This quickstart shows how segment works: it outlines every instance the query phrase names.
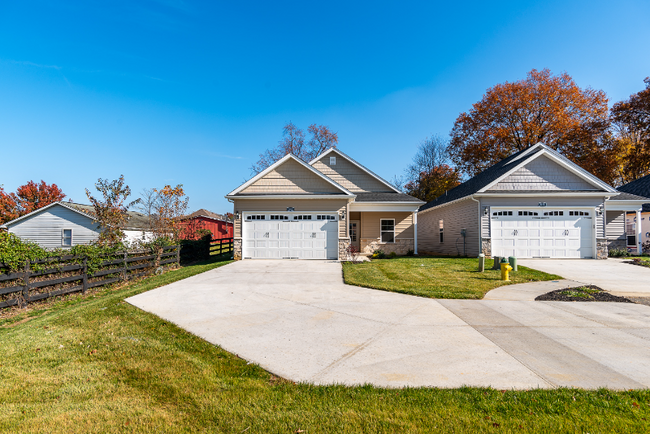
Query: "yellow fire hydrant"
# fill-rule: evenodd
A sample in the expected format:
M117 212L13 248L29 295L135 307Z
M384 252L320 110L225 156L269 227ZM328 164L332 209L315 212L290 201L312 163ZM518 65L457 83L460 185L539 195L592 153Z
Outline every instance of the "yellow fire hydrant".
M513 268L509 263L505 262L500 264L501 268L501 280L506 281L510 281L509 276L509 272L513 270Z

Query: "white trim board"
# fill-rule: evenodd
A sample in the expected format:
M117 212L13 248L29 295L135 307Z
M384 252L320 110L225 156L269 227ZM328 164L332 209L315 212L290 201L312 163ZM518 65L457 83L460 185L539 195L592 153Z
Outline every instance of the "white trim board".
M321 178L337 188L348 196L354 196L354 194L340 185L317 170L291 154L287 154L282 158L253 177L225 196L227 199L235 195L261 178L288 160L291 159L297 162Z
M368 174L388 187L392 190L398 193L402 193L388 182L350 157L341 151L336 148L332 147L322 153L311 161L309 163L310 166L314 164L317 161L324 157L331 152L335 152Z

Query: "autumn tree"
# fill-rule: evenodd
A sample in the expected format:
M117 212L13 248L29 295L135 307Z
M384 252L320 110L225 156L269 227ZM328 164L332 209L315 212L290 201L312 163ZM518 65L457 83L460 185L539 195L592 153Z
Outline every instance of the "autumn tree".
M417 198L427 202L434 199L461 183L461 175L455 168L450 165L450 160L447 151L448 141L437 135L433 135L420 142L417 151L402 177L396 177L392 183L400 190ZM400 182L404 185L398 187Z
M616 136L616 140L621 148L620 171L621 183L627 183L650 173L650 76L644 80L646 85L645 89L635 94L631 95L629 99L614 104L611 110L611 116Z
M617 145L609 137L608 99L603 91L587 88L581 89L566 72L555 76L547 69L540 71L533 69L524 80L499 84L487 90L482 99L473 105L470 111L459 115L450 134L451 138L448 148L452 162L465 174L474 175L511 154L541 142L555 149L574 162L608 182L612 182L616 176Z
M6 222L27 214L55 202L63 200L66 196L60 188L55 184L49 185L42 180L38 184L31 180L26 184L22 185L17 188L16 193L6 193L2 187L0 187L0 222Z
M306 139L304 131L298 128L291 122L290 122L283 127L283 137L275 148L269 149L259 155L259 160L251 166L251 171L256 174L259 173L289 153L304 161L308 162L326 150L331 147L336 147L338 140L337 133L333 132L326 126L313 124L309 126L307 130L310 135L310 139Z
M181 218L186 214L189 203L189 197L186 196L181 183L175 187L168 185L161 189L154 189L153 191L158 194L158 199L156 205L155 217L153 221L154 231L154 236L159 239L168 239L172 241L178 241L181 237L183 230L183 225Z
M108 182L108 179L99 179L95 186L98 191L103 196L100 198L95 198L88 189L85 190L88 198L94 208L95 213L101 232L98 240L99 244L110 246L116 246L122 243L124 236L123 229L128 220L127 210L138 203L140 203L140 198L128 203L127 200L131 193L130 187L124 183L124 177L122 174L119 179Z

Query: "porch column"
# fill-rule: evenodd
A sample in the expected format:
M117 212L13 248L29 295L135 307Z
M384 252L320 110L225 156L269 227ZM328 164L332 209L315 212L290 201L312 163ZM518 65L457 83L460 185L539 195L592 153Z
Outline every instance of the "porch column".
M639 209L637 210L636 211L636 226L635 224L636 232L637 250L637 254L641 254L642 252L642 229L641 210Z
M414 212L413 213L414 233L414 254L417 255L418 253L418 240L417 235L418 237L417 230L418 232L417 223L417 211L416 211Z

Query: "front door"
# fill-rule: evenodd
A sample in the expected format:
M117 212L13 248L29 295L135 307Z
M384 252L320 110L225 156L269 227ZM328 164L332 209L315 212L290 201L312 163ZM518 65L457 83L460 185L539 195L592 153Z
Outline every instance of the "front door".
M360 242L359 235L360 221L358 220L350 220L349 227L349 233L351 241L351 245L352 245L358 250L356 251L360 251Z

